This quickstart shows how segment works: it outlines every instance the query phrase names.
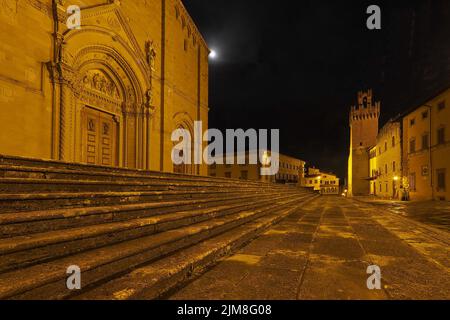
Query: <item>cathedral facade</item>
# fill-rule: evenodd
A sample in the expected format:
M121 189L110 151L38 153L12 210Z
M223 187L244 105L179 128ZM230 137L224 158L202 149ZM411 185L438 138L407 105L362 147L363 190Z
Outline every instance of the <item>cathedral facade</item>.
M174 144L171 140L172 131L180 128L189 130L193 135L194 121L202 121L204 130L208 129L208 59L209 51L205 42L180 0L89 0L68 2L63 0L1 0L0 5L0 116L2 123L0 130L0 154L109 166L206 175L208 167L201 165L177 167L172 164L171 154ZM80 27L69 28L71 13L68 7L74 5L80 8Z

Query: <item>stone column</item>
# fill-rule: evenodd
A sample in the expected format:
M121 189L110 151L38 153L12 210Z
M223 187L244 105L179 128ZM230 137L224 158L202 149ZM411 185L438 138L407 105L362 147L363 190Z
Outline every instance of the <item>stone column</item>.
M148 169L147 162L147 150L148 146L147 135L147 129L146 112L144 104L141 108L142 120L141 118L142 128L142 168L146 170Z
M67 113L68 106L67 105L67 85L64 80L65 79L60 79L59 89L60 91L60 115L59 138L59 160L63 161L66 160L66 146L67 144L66 135L67 119L69 115Z
M126 167L128 166L128 118L127 109L125 103L124 103L122 107L123 121L123 166Z

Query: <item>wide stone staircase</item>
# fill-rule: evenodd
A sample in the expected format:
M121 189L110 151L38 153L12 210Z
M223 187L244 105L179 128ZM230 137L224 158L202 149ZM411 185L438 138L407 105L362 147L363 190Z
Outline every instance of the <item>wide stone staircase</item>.
M104 167L4 156L0 156L0 299L156 299L185 282L193 273L197 273L256 237L263 231L318 196L306 189L255 182ZM68 270L72 265L81 268L82 290L69 290L67 286Z

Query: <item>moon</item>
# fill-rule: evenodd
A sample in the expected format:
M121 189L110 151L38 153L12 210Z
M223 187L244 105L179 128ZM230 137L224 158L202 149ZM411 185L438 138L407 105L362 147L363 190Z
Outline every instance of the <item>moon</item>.
M215 59L217 56L217 52L215 50L211 50L209 56L211 59Z

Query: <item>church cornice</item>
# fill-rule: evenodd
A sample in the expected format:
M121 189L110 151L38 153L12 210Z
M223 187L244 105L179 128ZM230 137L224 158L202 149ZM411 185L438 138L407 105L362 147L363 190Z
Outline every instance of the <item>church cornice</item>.
M189 22L189 23L193 28L196 35L200 41L203 45L205 49L209 52L210 51L208 46L203 36L187 10L181 0L175 0L176 4L175 7L180 9L184 15L185 16L186 16Z

